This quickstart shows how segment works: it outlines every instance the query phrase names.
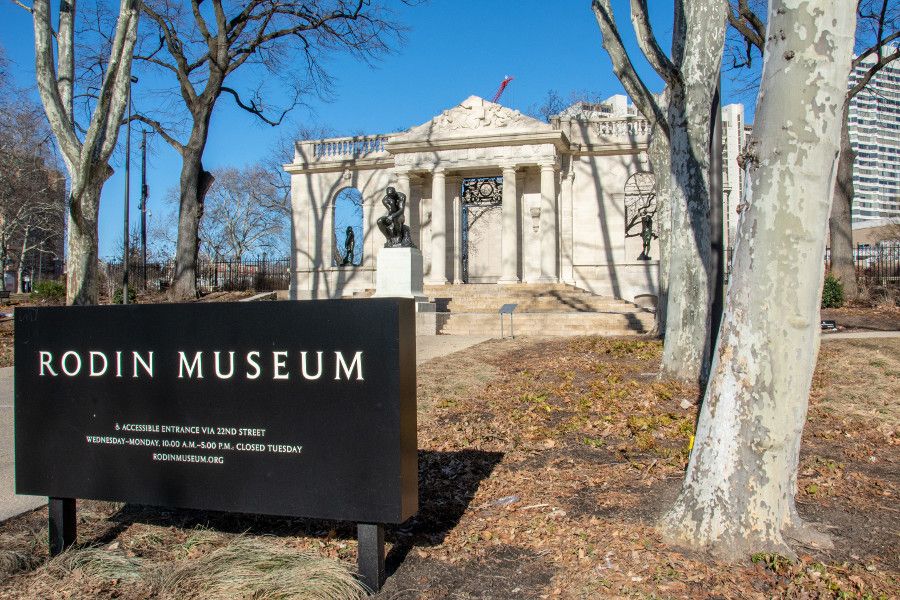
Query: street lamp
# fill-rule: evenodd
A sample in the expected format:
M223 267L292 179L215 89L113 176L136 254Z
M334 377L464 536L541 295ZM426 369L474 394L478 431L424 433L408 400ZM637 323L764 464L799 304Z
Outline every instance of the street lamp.
M128 115L126 133L125 181L124 192L124 233L123 256L123 275L122 298L123 305L127 305L129 300L128 296L129 276L129 220L130 198L130 139L132 108L132 103L131 86L129 86L128 93ZM138 77L131 75L130 80L131 84L136 84L138 81Z

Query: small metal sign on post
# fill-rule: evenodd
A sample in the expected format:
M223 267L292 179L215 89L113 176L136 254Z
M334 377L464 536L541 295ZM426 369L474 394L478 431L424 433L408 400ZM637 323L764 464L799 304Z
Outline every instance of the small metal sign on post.
M400 524L418 511L414 305L410 299L378 299L352 302L330 301L24 308L15 312L15 492L49 497L49 545L52 556L72 545L76 538L76 497L149 505L342 520L358 523L360 576L367 587L378 592L385 578L384 523Z
M517 306L515 303L509 303L501 306L499 313L501 329L501 338L505 338L504 327L504 320L503 315L508 314L509 316L511 339L514 339L513 318L513 313Z

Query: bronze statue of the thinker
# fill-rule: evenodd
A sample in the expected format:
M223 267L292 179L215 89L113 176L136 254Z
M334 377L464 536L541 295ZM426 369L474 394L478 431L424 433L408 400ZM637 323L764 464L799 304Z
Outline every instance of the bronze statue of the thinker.
M397 191L392 187L388 187L382 202L388 213L377 220L377 226L387 239L384 247L388 248L405 247L415 247L411 240L410 229L405 223L404 213L406 202L406 195Z

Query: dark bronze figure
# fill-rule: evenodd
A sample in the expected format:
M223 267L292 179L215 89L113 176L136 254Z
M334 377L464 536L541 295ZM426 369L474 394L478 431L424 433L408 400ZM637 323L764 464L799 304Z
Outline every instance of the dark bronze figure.
M346 229L345 242L344 244L345 250L340 266L350 266L354 265L354 259L355 237L352 226L348 226Z
M650 253L650 246L653 238L655 237L652 230L653 224L652 216L648 214L644 214L641 219L642 229L640 234L643 242L643 248L642 253L638 256L638 260L651 260Z
M385 248L398 247L415 247L411 240L409 227L405 223L404 211L406 203L406 195L397 191L392 187L388 187L382 202L388 213L377 220L377 224L380 230L385 236L387 240L385 244Z

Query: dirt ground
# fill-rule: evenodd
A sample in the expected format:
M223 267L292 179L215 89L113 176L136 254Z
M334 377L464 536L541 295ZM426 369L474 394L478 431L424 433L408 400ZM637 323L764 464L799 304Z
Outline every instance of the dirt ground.
M834 550L797 548L798 561L761 553L732 566L664 544L654 524L678 492L696 416L697 388L655 378L662 345L654 340L579 338L495 340L423 364L418 368L420 511L409 523L387 529L389 579L377 598L388 600L425 599L602 598L894 598L900 597L900 456L896 450L900 418L900 339L840 340L822 346L801 457L798 503L802 516L833 536ZM98 546L123 559L142 559L173 567L219 548L238 535L266 536L271 544L315 551L353 565L357 555L352 524L166 509L80 501L79 546ZM46 519L42 510L0 524L0 590L2 598L155 598L152 581L119 578L101 569L61 569L46 560Z
M866 307L849 306L836 309L821 309L821 319L835 320L839 331L900 331L900 307L888 307L884 306Z

